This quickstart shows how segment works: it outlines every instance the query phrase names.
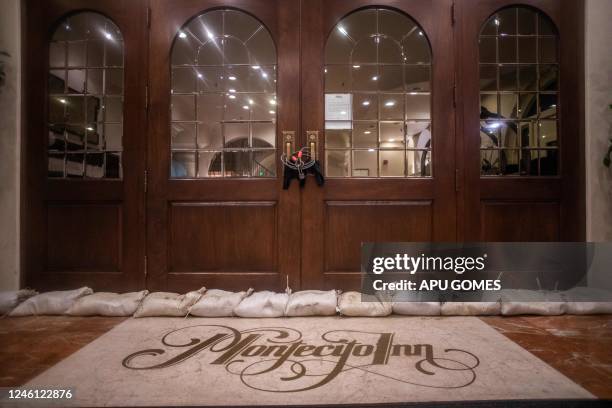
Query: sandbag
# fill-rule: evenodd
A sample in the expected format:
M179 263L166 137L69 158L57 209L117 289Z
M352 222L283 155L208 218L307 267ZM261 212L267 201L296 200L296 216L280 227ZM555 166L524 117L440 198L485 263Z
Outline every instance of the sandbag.
M495 302L444 302L441 306L441 315L448 316L489 316L501 314L501 304L500 300Z
M441 308L441 315L448 316L484 316L501 315L501 291L488 292L476 293L460 293L456 299L471 299L468 301L447 301L442 303Z
M601 289L589 287L576 287L572 289L564 292L563 291L562 295L566 302L566 313L569 314L579 315L596 314L612 314L612 292Z
M501 291L501 309L502 315L527 315L525 314L553 316L564 314L566 310L566 304L563 298L559 292L558 292L514 289L506 289Z
M190 308L189 313L191 315L201 317L228 317L234 315L233 311L245 297L252 293L253 289L249 289L248 291L232 292L216 289L210 289Z
M142 291L121 294L105 292L98 292L91 295L85 296L77 300L66 313L67 315L78 316L91 316L95 315L106 316L130 316L134 314L141 302L148 293L147 289Z
M351 291L342 294L339 299L338 306L340 313L345 316L362 317L367 317L386 316L392 313L392 302L382 302L378 297L371 295L363 295L359 292ZM369 300L362 302L362 296Z
M241 302L234 310L235 316L256 318L265 317L283 317L289 297L288 293L277 293L269 291L262 291L260 292L256 292L245 298Z
M93 293L92 289L87 287L83 287L78 289L65 291L56 291L48 292L36 295L26 300L10 312L9 316L15 317L18 316L41 315L59 315L63 314L74 304L76 300L82 297Z
M417 316L437 316L441 314L441 302L430 302L408 301L404 301L402 302L393 302L392 306L392 310L394 314L402 315Z
M22 290L10 291L4 291L0 292L0 315L3 315L9 312L13 309L19 304L29 298L38 294L36 291L28 289L20 289Z
M185 294L181 294L165 292L154 292L145 297L134 314L134 317L150 317L155 316L178 317L183 317L187 315L191 306L200 299L206 289L204 287L196 291L192 291Z
M395 294L393 296L392 310L394 314L413 316L436 316L440 315L441 304L439 300L439 294L435 292L407 291L403 291Z
M330 316L336 314L337 304L337 292L334 290L325 291L315 290L307 290L293 293L289 297L285 313L286 316Z

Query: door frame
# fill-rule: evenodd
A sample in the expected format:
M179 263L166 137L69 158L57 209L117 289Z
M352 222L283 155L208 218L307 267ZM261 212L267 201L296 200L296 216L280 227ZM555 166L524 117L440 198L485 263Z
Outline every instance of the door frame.
M540 226L552 232L543 234L532 228L527 228L514 236L524 241L539 240L551 235L558 229L558 241L584 241L586 237L585 141L584 124L584 0L526 0L519 2L508 0L455 0L455 44L457 67L457 163L461 180L458 203L458 229L458 242L487 241L487 234L498 235L496 225L487 230L485 207L503 209L514 213L523 212L526 218L536 220L552 207L558 205L557 225L548 221ZM485 21L495 12L507 6L527 6L544 12L553 20L559 31L560 98L561 104L559 128L560 153L559 176L494 176L480 177L480 146L473 134L479 130L478 34Z
M452 0L430 2L426 0L397 1L393 0L307 0L308 8L302 11L302 26L308 28L307 36L308 42L302 42L302 136L309 130L319 130L320 138L316 156L324 159L324 87L323 83L324 49L329 34L340 20L352 12L367 8L382 7L398 11L412 18L426 33L432 50L431 108L433 159L433 178L374 179L342 178L327 179L323 188L307 182L302 197L302 228L303 232L302 259L302 285L306 288L330 288L355 289L359 287L360 277L358 270L330 270L325 259L325 228L332 206L342 212L355 204L360 205L371 215L377 210L384 212L392 206L401 206L406 212L409 207L431 207L429 230L414 236L427 236L437 242L452 242L456 240L456 218L455 125L453 56ZM449 158L445 163L439 157Z
M299 288L299 269L295 268L299 254L299 191L295 182L288 191L282 189L282 166L278 157L283 150L283 131L295 131L295 136L299 135L299 89L293 89L299 82L299 37L299 9L297 0L150 0L152 34L151 32L149 81L150 107L150 147L148 151L147 236L147 287L156 290L182 291L204 286L243 291L248 288L281 290L288 284L295 288ZM278 100L276 126L276 177L264 179L232 178L169 179L170 138L170 59L171 45L177 30L191 19L205 12L220 9L230 9L246 12L264 24L274 39L277 52L277 96ZM205 208L215 206L235 215L248 223L248 217L236 213L248 207L273 207L274 232L268 231L266 236L274 239L274 271L203 269L196 265L192 271L172 270L171 239L172 208L177 205ZM220 221L200 212L199 219L209 218L208 224L220 229ZM246 234L257 240L252 230Z
M146 76L138 75L139 67L147 69L146 47L140 45L148 43L146 27L147 10L145 1L132 2L128 0L51 0L43 2L28 0L23 2L23 64L24 68L23 87L23 142L21 158L21 259L21 283L40 290L63 289L87 285L96 290L108 290L121 291L142 289L144 282L145 253L144 232L145 225L144 182L146 139L146 113L144 109ZM77 11L93 11L110 18L120 29L124 38L124 72L123 147L122 158L123 176L121 180L97 179L72 180L47 178L47 120L48 102L47 89L49 42L52 30L62 19ZM117 244L117 265L108 268L56 270L49 271L47 266L48 212L49 202L67 211L72 206L79 206L86 212L94 207L115 209L118 242L109 242L105 245Z

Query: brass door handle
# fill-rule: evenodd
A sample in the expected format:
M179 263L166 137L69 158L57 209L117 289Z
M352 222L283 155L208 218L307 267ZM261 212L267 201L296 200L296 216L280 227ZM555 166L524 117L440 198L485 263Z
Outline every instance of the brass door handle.
M309 131L306 131L307 140L307 144L309 149L312 160L316 160L317 158L317 152L319 135L319 131L311 130L307 130Z
M285 153L288 158L290 157L295 150L295 131L282 131L284 148L285 148Z

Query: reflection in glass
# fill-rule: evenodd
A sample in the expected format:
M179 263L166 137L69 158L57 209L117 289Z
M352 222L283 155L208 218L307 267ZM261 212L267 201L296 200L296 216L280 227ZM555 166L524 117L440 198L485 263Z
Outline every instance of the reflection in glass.
M325 122L326 126L325 147L325 174L329 177L418 177L431 175L431 155L427 154L431 148L431 52L425 32L409 17L397 11L380 8L370 8L351 13L337 24L330 34L325 48ZM422 149L417 153L425 158L423 163L414 164L411 171L407 170L407 151L406 129L410 131L412 147ZM496 50L493 42L493 61ZM493 81L497 78L494 72Z
M405 156L406 152L403 150L394 151L390 150L382 150L379 152L380 158L380 172L382 177L403 177L405 174ZM412 152L408 152L409 155Z
M275 46L269 31L257 20L248 14L237 10L222 9L206 12L192 19L177 31L171 53L171 113L172 155L171 178L246 177L276 177L276 120L277 110L276 83L277 79ZM176 171L187 165L186 157L190 160L186 171ZM186 156L176 155L184 152Z
M377 151L374 149L370 149L366 150L353 150L353 158L352 177L378 177Z
M558 69L558 36L555 26L545 14L528 7L508 7L492 15L482 27L479 40L480 60L480 121L481 175L499 176L503 175L548 176L557 174L558 160Z
M350 150L326 150L325 155L325 172L327 176L332 177L345 177L349 176L350 166Z
M123 125L123 39L120 31L114 23L102 15L91 12L80 12L62 20L53 34L49 46L49 65L48 88L49 98L48 121L49 132L48 157L48 177L61 178L121 178L121 158Z

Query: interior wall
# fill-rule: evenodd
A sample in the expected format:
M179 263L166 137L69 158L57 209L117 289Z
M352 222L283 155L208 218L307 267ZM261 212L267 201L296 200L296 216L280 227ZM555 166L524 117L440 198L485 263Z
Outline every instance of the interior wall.
M587 208L587 241L612 241L612 168L607 168L601 163L608 146L608 141L612 136L612 111L609 107L612 102L612 54L610 50L610 38L612 38L612 2L601 0L587 0L585 14L585 82L585 96L586 100L585 113L586 156Z
M21 67L21 0L0 0L0 50L10 53L10 58L2 57L5 61L6 83L4 87L0 89L0 173L2 177L0 183L0 290L18 289L20 281L19 269L19 218L20 172L20 112L21 81L20 77Z

